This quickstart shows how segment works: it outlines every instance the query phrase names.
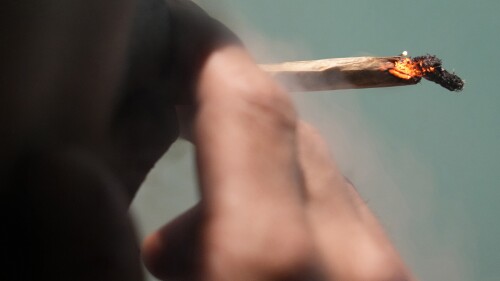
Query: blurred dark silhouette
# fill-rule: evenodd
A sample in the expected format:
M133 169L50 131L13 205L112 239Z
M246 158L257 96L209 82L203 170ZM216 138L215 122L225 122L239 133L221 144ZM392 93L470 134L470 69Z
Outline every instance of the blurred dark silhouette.
M1 254L4 262L0 280L142 280L138 246L127 212L128 205L150 169L178 136L175 103L189 100L197 69L211 48L220 27L189 1L133 0L107 1L85 0L43 1L18 0L1 2L0 15L0 171Z

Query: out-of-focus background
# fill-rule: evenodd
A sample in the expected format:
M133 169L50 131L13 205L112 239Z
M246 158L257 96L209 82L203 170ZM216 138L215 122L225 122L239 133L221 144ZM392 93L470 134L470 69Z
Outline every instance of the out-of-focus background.
M409 265L421 280L470 280L495 281L500 279L500 203L500 122L499 61L497 52L500 48L500 2L495 0L416 1L374 0L341 1L327 0L306 1L300 0L231 0L200 0L200 5L234 29L252 51L259 62L269 62L369 55L384 56L397 55L406 49L412 57L429 53L439 56L448 70L455 70L467 83L462 93L452 93L426 80L416 86L390 88L292 94L301 114L323 132L344 172L355 184L384 225ZM195 203L197 198L192 146L181 141L174 145L167 155L159 162L136 198L132 209L142 237Z

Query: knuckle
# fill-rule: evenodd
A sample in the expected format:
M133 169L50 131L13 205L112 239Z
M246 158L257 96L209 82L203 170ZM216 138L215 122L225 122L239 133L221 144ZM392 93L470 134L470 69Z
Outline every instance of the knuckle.
M307 123L302 121L300 121L298 125L298 130L297 130L300 142L303 147L307 150L311 150L322 155L331 155L330 149L328 144L318 129Z
M362 268L352 275L356 277L352 280L358 280L362 281L366 280L379 281L399 281L410 280L408 275L403 268L394 264L395 263L390 261L384 260L386 261L380 261L369 264Z
M345 275L350 276L350 280L356 280L363 281L367 280L378 281L402 281L411 279L409 274L402 262L398 257L394 255L394 252L388 252L384 249L381 249L379 244L375 245L364 245L367 246L364 250L359 252L354 256L363 256L362 260L358 259L352 263Z
M242 97L245 103L254 114L258 115L257 117L265 120L265 121L284 129L290 129L294 131L297 125L297 115L290 97L280 88L276 85L272 84L268 84L263 86L258 85L254 86L243 94Z
M215 247L210 250L212 257L222 264L228 265L236 271L257 273L257 275L277 278L281 280L283 276L291 275L295 275L307 269L314 254L310 237L307 235L303 228L299 229L295 226L285 226L280 228L270 228L266 230L266 235L257 239L247 239L244 245L238 243L238 239L217 239L210 244Z

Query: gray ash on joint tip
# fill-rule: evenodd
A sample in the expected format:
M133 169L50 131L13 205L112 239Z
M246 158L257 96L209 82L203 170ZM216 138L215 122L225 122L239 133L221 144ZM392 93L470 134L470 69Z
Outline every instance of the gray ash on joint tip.
M422 69L434 69L434 71L426 71L423 77L428 80L434 82L451 91L460 92L464 87L464 81L458 76L453 73L449 72L442 67L442 61L438 58L436 56L428 54L424 56L414 57L413 60L417 62Z

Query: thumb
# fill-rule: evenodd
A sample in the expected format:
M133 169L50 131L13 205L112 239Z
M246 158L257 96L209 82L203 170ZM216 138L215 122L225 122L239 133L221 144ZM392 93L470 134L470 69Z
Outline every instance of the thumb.
M202 259L201 236L203 225L203 217L201 205L198 204L147 237L144 241L142 247L142 258L147 269L156 277L162 280L194 280L198 279L196 275L200 268Z

